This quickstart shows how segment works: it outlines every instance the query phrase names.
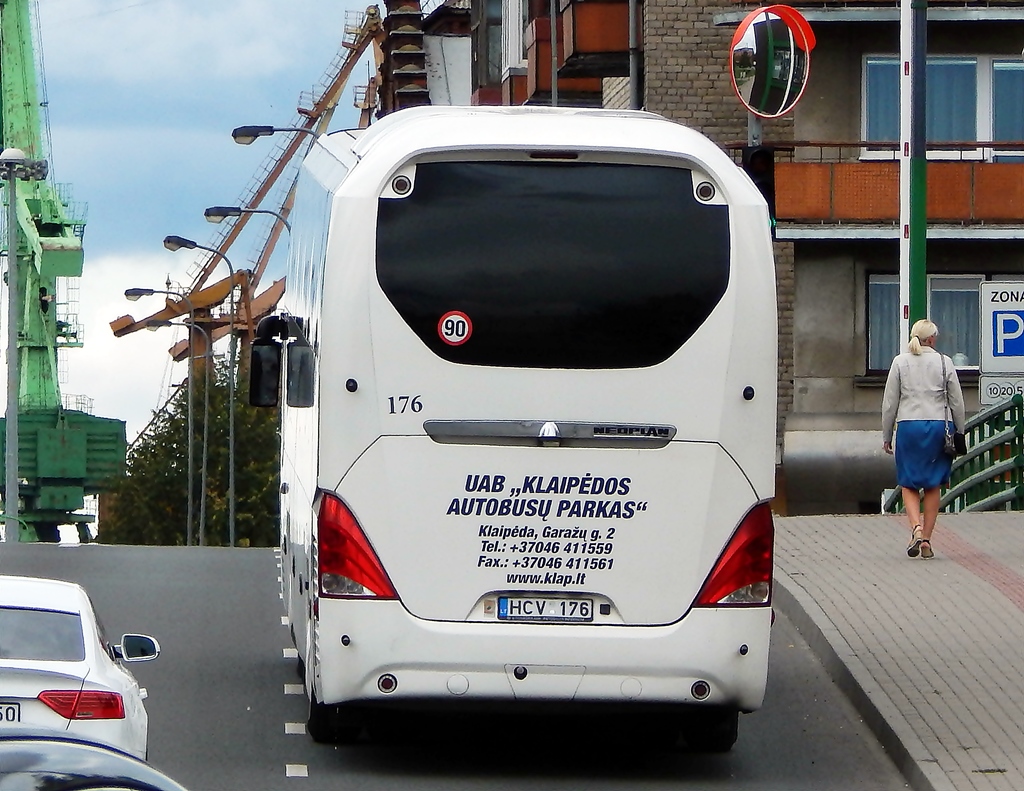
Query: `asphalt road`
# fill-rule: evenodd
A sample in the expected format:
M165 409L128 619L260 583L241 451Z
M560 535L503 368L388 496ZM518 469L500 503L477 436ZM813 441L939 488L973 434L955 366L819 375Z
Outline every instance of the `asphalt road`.
M125 632L145 632L159 639L163 652L157 661L131 667L149 693L150 761L193 791L313 791L358 788L362 791L416 791L592 789L656 789L717 788L792 791L905 789L906 783L790 623L781 614L774 625L768 693L763 710L741 717L739 741L729 755L702 755L652 746L617 731L613 723L590 721L570 737L542 721L500 719L419 723L422 727L380 742L341 747L314 744L303 732L307 704L297 677L279 595L277 558L272 550L28 545L0 544L0 573L56 577L80 582L87 588L113 640Z

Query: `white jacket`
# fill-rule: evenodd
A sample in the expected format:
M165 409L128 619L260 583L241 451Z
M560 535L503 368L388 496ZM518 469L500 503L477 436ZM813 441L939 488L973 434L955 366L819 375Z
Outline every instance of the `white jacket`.
M906 351L894 358L885 387L882 403L882 421L883 441L887 443L892 441L895 423L908 420L946 420L946 398L957 431L964 431L966 418L964 400L956 369L951 359L928 346L923 346L920 356ZM942 362L944 358L945 364L945 382L942 373Z

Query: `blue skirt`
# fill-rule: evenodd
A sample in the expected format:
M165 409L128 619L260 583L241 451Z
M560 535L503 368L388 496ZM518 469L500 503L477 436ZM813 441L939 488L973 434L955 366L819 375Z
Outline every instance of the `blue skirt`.
M945 421L940 420L913 420L897 422L894 450L898 484L902 487L918 490L938 487L949 482L952 462L952 458L944 452Z

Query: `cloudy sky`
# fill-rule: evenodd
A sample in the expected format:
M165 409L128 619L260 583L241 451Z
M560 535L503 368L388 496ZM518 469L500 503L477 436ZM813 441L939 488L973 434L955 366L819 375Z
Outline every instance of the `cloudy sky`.
M164 329L114 339L108 322L127 312L140 319L161 308L158 295L131 304L122 297L128 287L163 288L166 280L188 286L193 253L165 251L162 237L173 233L210 245L218 228L202 218L206 206L235 204L272 148L266 139L244 148L231 141L230 130L242 124L292 125L301 92L312 92L339 53L346 21L359 21L367 3L349 0L38 0L51 138L51 170L56 181L72 185L75 200L88 203L80 318L85 327L85 349L65 352L69 374L62 390L94 398L94 414L126 420L130 442L166 397L170 383L185 377L185 363L171 365L167 350L184 330ZM351 89L368 81L367 65L357 65L335 117L334 128L356 125ZM259 240L242 236L228 253L235 268L247 268Z

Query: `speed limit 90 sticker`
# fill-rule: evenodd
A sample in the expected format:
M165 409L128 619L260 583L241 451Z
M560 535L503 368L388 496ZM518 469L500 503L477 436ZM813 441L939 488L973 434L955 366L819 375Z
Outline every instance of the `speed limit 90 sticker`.
M473 325L468 315L461 311L447 311L440 319L438 323L438 335L444 343L453 346L461 345L468 341L472 335Z

